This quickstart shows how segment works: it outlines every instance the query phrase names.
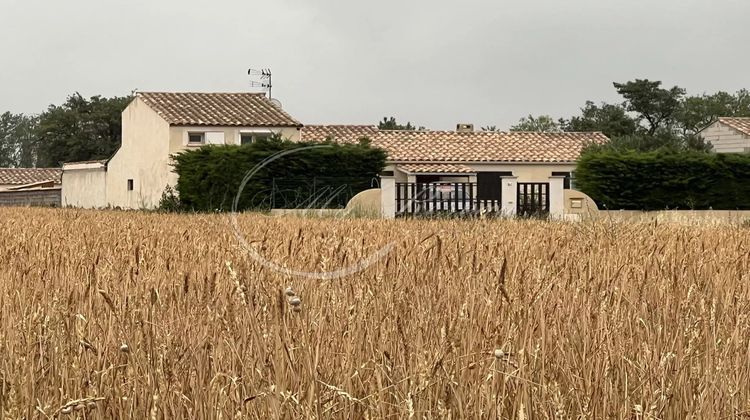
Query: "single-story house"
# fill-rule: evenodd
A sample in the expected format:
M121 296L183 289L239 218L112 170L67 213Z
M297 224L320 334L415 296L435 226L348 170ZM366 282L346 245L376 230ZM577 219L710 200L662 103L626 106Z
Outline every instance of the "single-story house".
M715 152L720 153L750 153L750 118L726 117L722 117L707 127L702 130L699 134L704 140L712 145Z
M373 145L386 151L388 164L383 179L392 179L395 196L396 215L421 212L456 211L497 211L532 213L549 211L551 191L559 183L560 189L570 189L576 164L583 148L588 144L609 141L604 134L596 132L577 133L501 132L474 132L472 124L459 124L456 131L401 131L379 130L373 126L305 126L302 130L302 141L331 140L341 142L355 142L367 137Z
M63 165L63 182L62 205L87 208L114 207L129 209L148 209L157 207L166 187L176 185L177 178L171 167L170 156L181 151L210 144L243 144L276 133L293 140L299 140L302 125L261 93L172 93L138 92L122 114L122 145L109 161L81 162L71 162Z
M32 205L59 206L61 202L61 182L62 170L58 168L0 168L0 205Z

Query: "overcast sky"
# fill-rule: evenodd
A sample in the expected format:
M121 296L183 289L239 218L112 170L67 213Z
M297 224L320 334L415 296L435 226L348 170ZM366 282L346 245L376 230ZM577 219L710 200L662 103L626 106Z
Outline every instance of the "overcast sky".
M619 101L611 82L645 77L679 85L694 93L750 88L750 0L399 0L360 1L344 0L217 0L201 2L188 0L0 0L0 111L35 113L77 91L84 95L126 95L135 89L146 91L249 91L248 67L269 67L274 73L274 96L282 101L286 110L304 123L374 124L385 115L437 129L451 129L460 121L505 129L527 113L571 116L588 100Z

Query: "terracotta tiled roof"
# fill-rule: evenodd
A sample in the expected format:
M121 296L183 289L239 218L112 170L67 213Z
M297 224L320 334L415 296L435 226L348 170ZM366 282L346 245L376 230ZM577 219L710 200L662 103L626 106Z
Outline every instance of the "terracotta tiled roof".
M587 143L606 143L609 139L601 133L549 133L527 132L466 132L421 130L417 131L400 131L378 130L375 126L313 125L302 128L302 141L322 141L330 137L339 142L350 143L356 142L363 137L367 137L372 141L372 145L383 149L387 152L389 161L404 162L574 162L579 158L580 152Z
M577 160L583 147L590 142L601 143L608 141L607 137L601 133L549 133L527 132L469 132L437 131L379 131L373 139L373 145L382 148L387 152L389 161L398 162L548 162L573 162Z
M424 173L447 174L452 174L475 173L476 171L466 165L458 164L400 164L398 167L409 173Z
M57 184L61 183L62 169L58 168L0 168L0 185L24 185L53 180Z
M318 142L330 139L336 142L343 143L356 143L361 139L365 137L372 139L378 131L377 126L365 125L305 125L302 130L302 141L313 141Z
M137 96L169 123L173 125L218 126L275 127L300 127L301 124L280 108L276 106L261 93L171 93L139 92Z
M719 118L719 121L724 124L746 135L750 135L750 118L727 117Z

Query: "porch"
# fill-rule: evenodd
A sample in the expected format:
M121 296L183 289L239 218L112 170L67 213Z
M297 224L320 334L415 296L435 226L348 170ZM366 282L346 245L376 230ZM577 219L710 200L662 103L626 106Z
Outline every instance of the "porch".
M490 217L517 217L562 218L564 210L564 189L568 188L569 178L561 175L553 175L543 182L520 182L515 175L503 173L479 173L472 176L470 181L445 181L441 179L426 179L418 176L414 182L396 182L396 177L386 172L381 178L381 207L385 218L446 216L469 217L485 216Z

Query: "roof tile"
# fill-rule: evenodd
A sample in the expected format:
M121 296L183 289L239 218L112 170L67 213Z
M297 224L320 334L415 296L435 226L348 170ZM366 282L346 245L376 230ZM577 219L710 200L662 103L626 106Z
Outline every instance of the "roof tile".
M261 93L174 93L140 92L136 95L171 125L218 126L277 127L298 127L303 126L283 110L275 105Z
M342 143L357 143L361 139L365 137L371 139L378 131L377 126L367 125L305 125L302 130L302 141L319 141L330 140Z
M555 133L527 132L468 132L419 130L415 131L400 131L378 130L374 127L367 126L367 137L371 139L372 145L383 149L387 152L389 161L402 162L573 162L577 161L584 146L590 143L603 143L609 140L604 134L596 132L578 133L563 132ZM306 125L303 129L302 139L306 141L323 141L332 133L334 139L347 143L356 141L362 134L362 126L312 126L329 128L312 128Z
M53 180L57 184L61 184L62 169L58 168L0 168L0 185L24 185Z
M724 124L746 135L750 135L750 117L723 117L718 120Z

